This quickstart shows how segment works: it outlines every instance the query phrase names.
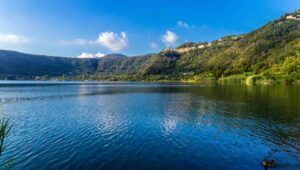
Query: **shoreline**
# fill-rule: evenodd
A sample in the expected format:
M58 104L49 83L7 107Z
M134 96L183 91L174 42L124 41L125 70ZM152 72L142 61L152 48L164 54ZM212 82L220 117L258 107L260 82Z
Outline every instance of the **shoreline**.
M103 79L97 80L90 80L70 79L58 80L54 79L38 80L31 79L9 80L0 80L0 85L4 85L11 84L16 85L20 84L20 85L25 83L26 85L35 84L47 84L51 85L62 84L63 81L65 85L66 84L74 85L79 84L95 84L104 83L104 84L119 83L172 83L184 84L211 85L235 85L256 86L264 86L285 85L293 85L300 86L300 80L298 80L291 82L287 82L284 80L277 80L267 79L252 81L252 76L250 76L251 78L243 79L231 79L230 77L226 77L218 79L218 80L210 78L198 80L194 80L190 79L186 80L171 80L167 79L161 80L101 80Z

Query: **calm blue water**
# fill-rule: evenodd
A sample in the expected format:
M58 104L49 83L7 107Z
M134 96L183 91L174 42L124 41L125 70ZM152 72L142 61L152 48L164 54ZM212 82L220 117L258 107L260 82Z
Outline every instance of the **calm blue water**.
M20 82L12 84L8 82L0 82L0 111L11 118L14 124L10 135L5 144L5 149L0 159L2 166L7 162L14 169L138 169L200 169L245 170L262 169L261 164L262 160L269 156L277 160L278 165L277 169L300 169L300 86L274 86L270 87L242 86L209 86L174 84L164 84L75 82L66 84L58 82L45 83Z

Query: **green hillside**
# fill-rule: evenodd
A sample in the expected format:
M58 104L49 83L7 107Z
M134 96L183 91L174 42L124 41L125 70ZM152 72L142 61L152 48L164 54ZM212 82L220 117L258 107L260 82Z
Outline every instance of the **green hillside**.
M169 79L189 81L199 81L207 79L217 79L221 82L230 82L234 83L248 80L248 83L261 79L263 83L269 83L266 80L270 83L274 80L280 80L295 81L300 79L300 10L294 13L288 14L277 20L271 22L259 29L247 34L234 36L228 36L209 43L189 43L182 45L176 49L161 52L159 55L152 59L145 69L141 70L141 74L146 76L153 75L161 75L151 78L158 79ZM289 15L296 18L293 19L287 19Z
M37 55L27 54L11 51L4 50L0 50L0 79L8 79L12 80L19 79L23 80L24 79L28 80L35 79L52 79L57 78L62 79L97 79L105 77L112 75L127 74L134 74L138 72L146 61L152 56L148 55L133 57L127 57L123 55L117 54L111 54L101 58L84 59L78 58L57 57Z
M94 59L84 59L42 56L26 54L10 51L0 51L0 79L51 79L55 78L62 79L83 80L87 79L94 80L126 80L149 81L174 81L197 82L237 83L256 84L291 83L300 83L300 10L296 12L284 15L280 19L273 21L258 29L247 34L227 36L212 42L203 42L199 43L193 42L184 44L175 49L162 51L158 54L152 54L140 56L129 57L119 54L113 54L102 58Z

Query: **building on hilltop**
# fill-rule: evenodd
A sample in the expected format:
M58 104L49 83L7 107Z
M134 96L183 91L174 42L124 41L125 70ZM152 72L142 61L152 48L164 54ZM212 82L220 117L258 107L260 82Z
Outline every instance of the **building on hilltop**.
M293 20L300 20L300 14L295 14L297 15L288 15L287 14L286 19Z

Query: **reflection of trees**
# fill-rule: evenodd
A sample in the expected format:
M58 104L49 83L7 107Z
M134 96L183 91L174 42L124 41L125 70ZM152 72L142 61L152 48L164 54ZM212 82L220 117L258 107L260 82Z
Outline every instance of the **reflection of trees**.
M161 104L163 108L164 120L164 130L169 133L175 130L178 124L184 122L191 123L197 125L211 126L218 129L219 133L226 132L231 132L238 135L242 138L244 137L262 140L267 143L270 142L279 147L282 146L286 149L291 150L295 149L300 151L299 132L299 127L300 109L297 104L300 100L299 90L293 86L241 86L206 86L176 87L167 87L168 95L163 96ZM152 89L153 92L158 91L158 89Z
M250 86L211 86L208 91L206 88L199 88L198 93L208 99L215 102L212 103L204 102L201 107L203 108L203 105L207 104L204 108L207 108L205 112L215 113L221 116L215 116L213 121L222 127L234 130L239 128L241 132L245 131L249 131L249 135L262 139L265 141L271 142L278 146L286 146L294 148L298 150L300 149L299 134L299 129L300 107L296 105L300 100L299 90L294 86Z
M300 107L297 105L300 100L299 90L294 86L200 86L163 86L152 85L148 86L142 86L112 87L102 91L98 89L97 95L108 95L124 93L155 93L160 94L159 105L163 118L162 127L166 134L174 132L180 123L189 123L193 125L205 127L209 126L217 130L217 132L231 132L243 137L253 138L272 143L278 146L288 146L288 148L300 149L299 134ZM99 114L97 118L103 129L110 131L119 131L116 129L123 129L124 124L128 118L116 113L120 112L130 104L130 100L122 100L122 103L115 103L111 105L113 101L103 98L96 103L102 103L103 110ZM83 89L82 93L90 93L90 92ZM113 110L106 110L109 108Z
M211 86L201 87L196 88L192 88L186 92L192 93L194 95L198 95L210 100L223 101L227 103L233 102L236 103L243 103L247 106L238 108L242 109L246 109L251 112L252 116L261 117L266 118L273 121L278 121L281 123L292 123L296 120L298 121L300 117L300 109L299 105L300 99L300 92L299 87L295 86Z

